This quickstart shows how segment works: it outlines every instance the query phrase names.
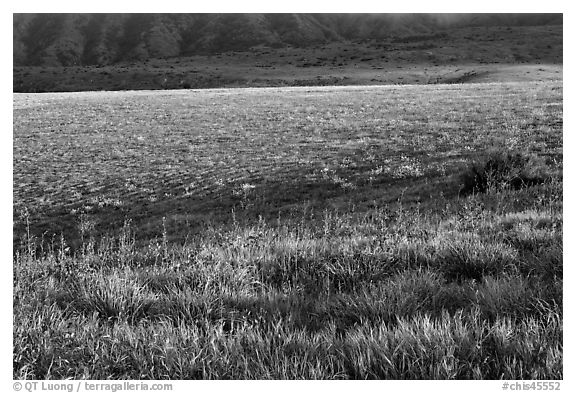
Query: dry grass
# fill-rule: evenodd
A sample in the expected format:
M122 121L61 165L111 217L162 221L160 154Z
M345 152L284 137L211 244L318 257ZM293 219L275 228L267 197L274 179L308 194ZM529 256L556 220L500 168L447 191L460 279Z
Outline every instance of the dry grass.
M424 201L457 194L460 187L451 176L458 175L476 155L493 148L538 155L561 165L562 82L523 83L434 86L261 89L243 89L179 92L135 92L14 95L14 216L17 234L25 230L19 213L28 208L34 234L59 237L62 232L71 244L79 236L78 222L83 220L99 233L121 227L127 218L137 225L139 238L160 237L163 217L170 237L183 240L186 232L205 223L229 220L232 208L239 214L270 219L302 211L307 206L320 211L327 207L345 209L352 205L364 210L397 200L402 194L406 202Z
M563 358L562 303L562 87L557 83L510 84L462 86L311 89L226 90L222 91L15 96L14 166L15 240L20 246L14 254L14 378L157 379L296 379L399 378L561 379ZM458 195L460 174L480 152L491 146L542 156L549 175L542 183L519 189L500 187L464 197ZM47 229L63 231L70 245L41 233Z
M362 216L348 214L326 217L322 229L301 225L268 226L265 222L240 224L230 231L209 233L190 239L187 245L162 245L167 249L139 248L126 238L78 255L55 250L40 257L18 252L14 267L14 378L178 379L201 378L268 379L321 378L403 378L562 379L562 237L561 200L557 183L538 190L553 203L502 216L488 207L492 196L473 199L475 210L467 204L459 206L460 220L433 216L423 219L417 209L394 216L378 210Z

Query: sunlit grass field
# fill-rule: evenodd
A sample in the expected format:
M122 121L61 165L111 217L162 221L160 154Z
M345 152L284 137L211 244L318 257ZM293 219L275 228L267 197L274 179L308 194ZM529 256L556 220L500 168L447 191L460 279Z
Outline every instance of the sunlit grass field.
M238 89L143 92L109 92L14 95L14 378L221 379L425 379L562 379L562 81L460 85ZM517 187L505 178L490 178L487 187L466 192L465 185L475 163L480 169L496 151L526 157L522 171L534 181Z
M277 218L307 205L321 211L327 207L371 206L397 200L403 192L408 199L435 199L440 191L453 196L458 190L456 185L442 185L477 155L491 149L526 151L554 159L562 156L562 82L532 83L378 87L255 89L154 92L106 92L32 95L16 94L14 101L14 214L18 234L23 232L22 210L27 209L37 235L63 233L68 238L77 237L80 218L89 219L98 231L121 227L126 219L135 220L141 237L160 236L164 216L169 237L179 237L193 227L222 218L229 220L231 209Z

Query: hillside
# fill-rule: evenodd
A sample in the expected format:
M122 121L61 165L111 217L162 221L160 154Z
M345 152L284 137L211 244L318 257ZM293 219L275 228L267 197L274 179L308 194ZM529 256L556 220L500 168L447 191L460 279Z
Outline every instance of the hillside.
M13 90L17 92L120 90L279 86L403 84L422 84L503 81L542 80L558 80L562 78L563 26L559 25L495 26L453 28L412 35L400 35L377 39L324 42L304 47L259 45L243 50L199 54L187 56L127 61L107 65L45 66L15 66L13 71ZM352 36L346 29L340 28L341 36ZM38 50L38 59L43 58ZM94 51L101 46L93 46Z
M555 14L320 14L14 14L13 22L14 66L59 66L116 64L123 61L141 61L146 59L175 57L243 50L259 45L278 47L305 47L316 44L407 36L416 41L447 29L461 27L562 25L562 15Z

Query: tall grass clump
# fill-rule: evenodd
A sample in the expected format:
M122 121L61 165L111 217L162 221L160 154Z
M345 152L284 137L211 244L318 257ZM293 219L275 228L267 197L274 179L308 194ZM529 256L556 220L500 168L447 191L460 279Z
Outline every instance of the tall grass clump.
M550 175L544 159L533 154L525 154L517 152L499 151L495 151L488 154L485 158L477 160L460 176L461 184L460 195L468 195L474 193L484 193L490 190L501 190L505 188L510 188L515 190L543 183Z
M516 190L509 187L452 199L442 211L429 212L419 206L393 205L364 212L325 211L317 221L246 219L225 227L215 226L179 244L170 243L167 236L144 243L135 241L136 229L127 224L117 236L85 239L87 246L74 251L61 247L45 247L43 252L25 244L14 256L13 375L16 379L82 378L87 379L528 379L562 379L563 349L563 283L561 182L544 179L542 184ZM502 203L511 195L513 203Z

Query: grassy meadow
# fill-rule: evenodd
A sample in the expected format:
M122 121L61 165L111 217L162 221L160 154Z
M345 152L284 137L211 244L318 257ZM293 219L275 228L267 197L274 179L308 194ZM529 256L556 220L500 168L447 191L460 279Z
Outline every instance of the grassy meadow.
M563 379L562 80L541 82L480 83L472 85L377 86L26 94L14 94L14 130L13 377L20 379Z

